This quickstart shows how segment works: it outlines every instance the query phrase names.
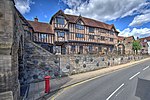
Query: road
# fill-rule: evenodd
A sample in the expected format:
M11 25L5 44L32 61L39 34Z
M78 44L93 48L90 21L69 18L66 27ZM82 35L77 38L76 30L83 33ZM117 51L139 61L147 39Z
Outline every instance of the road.
M138 77L144 78L145 77L150 76L150 69L149 64L150 66L150 61L146 61L144 62L129 68L117 71L99 78L83 83L63 90L59 91L59 93L55 94L53 98L50 99L59 100L140 100L139 98L135 96L135 94L137 83Z

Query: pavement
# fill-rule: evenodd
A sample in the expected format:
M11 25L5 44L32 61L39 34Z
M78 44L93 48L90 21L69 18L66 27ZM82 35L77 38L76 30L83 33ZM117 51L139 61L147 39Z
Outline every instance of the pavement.
M105 98L110 96L108 95L114 92L112 91L115 90L116 86L119 86L120 84L120 88L119 89L125 86L127 84L122 81L126 81L124 79L128 78L130 76L138 70L139 70L143 67L139 67L141 66L146 67L148 62L147 61L150 61L150 58L146 58L138 61L131 62L129 63L116 66L114 66L93 71L79 74L74 75L66 77L63 77L58 79L54 79L50 80L51 82L51 90L49 94L44 93L44 81L30 84L29 93L28 91L28 96L27 100L44 99L44 98L48 99L49 98L51 100L53 96L49 95L61 89L63 89L62 90L68 87L73 86L76 84L84 83L84 86L82 87L79 87L82 85L77 86L72 90L68 92L63 92L66 94L59 97L61 98L56 98L56 100L78 100L108 100ZM95 95L93 96L91 95L95 93L95 90L98 90L96 91L99 95L95 96ZM99 79L100 77L100 80L96 81L91 81L89 80L92 80ZM131 100L129 99L115 99L118 100ZM87 85L88 88L83 88ZM92 97L88 97L87 95L88 94ZM93 82L92 85L88 83ZM135 67L135 66L140 66L136 68ZM103 96L99 97L100 94ZM106 76L109 78L104 78ZM86 82L88 79L89 81L89 82ZM70 94L74 94L74 95L68 95ZM118 76L116 78L115 74L116 75ZM84 81L85 82L87 83L85 85ZM76 92L76 91L80 91L81 92ZM136 97L133 96L133 98L136 98ZM135 84L133 81L133 85ZM121 74L116 74L118 73L120 73ZM123 82L122 83L122 84L119 83ZM91 90L91 92L88 91ZM110 98L112 97L111 95ZM124 91L123 89L122 91ZM73 93L77 93L75 94ZM86 93L86 97L85 95ZM107 99L109 100L109 98ZM133 100L135 99L131 99ZM146 62L146 65L145 63ZM122 70L123 69L125 70ZM108 90L110 91L107 91ZM72 98L73 97L75 98ZM94 99L93 98L94 96ZM103 99L100 99L101 98Z

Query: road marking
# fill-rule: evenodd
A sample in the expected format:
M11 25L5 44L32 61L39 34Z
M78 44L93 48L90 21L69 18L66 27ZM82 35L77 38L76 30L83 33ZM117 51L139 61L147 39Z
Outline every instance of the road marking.
M139 72L136 73L136 74L129 78L129 80L133 79L135 77L139 74L141 73Z
M124 86L124 83L118 87L106 100L109 100L120 88Z
M148 66L143 69L144 70L145 70L149 68L149 66Z

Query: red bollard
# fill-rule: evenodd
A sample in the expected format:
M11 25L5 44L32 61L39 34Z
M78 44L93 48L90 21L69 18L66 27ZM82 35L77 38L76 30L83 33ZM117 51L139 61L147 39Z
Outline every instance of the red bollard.
M45 93L49 93L50 89L50 78L52 77L48 76L45 76Z

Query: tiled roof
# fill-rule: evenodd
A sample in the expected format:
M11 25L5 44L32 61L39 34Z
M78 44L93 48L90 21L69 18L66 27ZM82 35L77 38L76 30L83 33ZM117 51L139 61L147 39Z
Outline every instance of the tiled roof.
M143 42L145 41L143 40L150 41L150 36L148 37L140 38L140 41Z
M93 19L84 17L82 16L78 16L74 15L66 14L61 10L60 10L54 15L53 15L50 21L50 23L52 23L52 19L58 15L59 15L59 14L64 16L66 19L68 21L72 23L76 23L77 20L80 19L84 22L85 25L93 27L103 28L109 30L111 30L113 27L117 33L119 33L115 28L115 26L113 24L111 25L98 21Z
M81 19L84 23L85 25L93 27L97 27L106 29L111 30L114 26L115 25L110 25L96 20L84 17L81 17ZM65 14L67 17L69 21L69 22L76 23L77 19L81 16L77 16L73 15Z
M125 40L126 42L130 42L136 39L133 38L135 37L133 36L126 37L120 36L118 36L118 40L121 41Z
M121 41L123 41L125 37L119 36L118 35L118 40Z
M131 42L131 41L135 40L134 37L135 36L130 36L125 38L127 42Z
M33 28L35 32L47 33L54 34L54 32L51 25L47 23L40 22L32 21L28 21L29 23Z

